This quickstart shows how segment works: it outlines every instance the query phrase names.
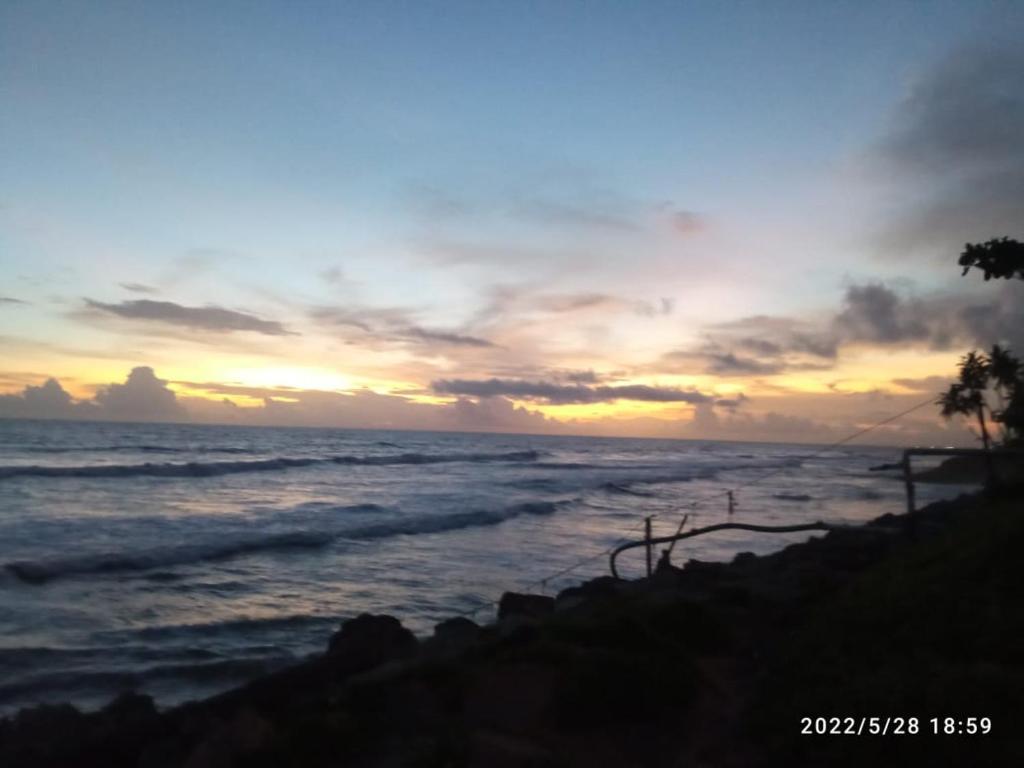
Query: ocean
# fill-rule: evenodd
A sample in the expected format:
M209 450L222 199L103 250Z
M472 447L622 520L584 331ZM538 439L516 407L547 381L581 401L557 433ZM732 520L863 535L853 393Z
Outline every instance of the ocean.
M603 551L626 537L639 538L644 515L655 515L654 535L673 533L684 511L700 526L728 519L723 490L737 488L734 521L779 524L814 521L857 522L904 509L903 489L892 473L870 472L870 467L897 459L898 449L854 446L825 450L818 446L578 437L0 420L0 715L34 703L69 701L85 709L97 708L125 689L149 693L162 707L214 693L323 649L341 620L366 612L393 614L417 634L428 635L435 623L462 611L487 621L501 592L526 588L550 593L609 571ZM727 560L740 551L768 553L807 536L728 532L687 540L675 548L674 559ZM623 576L643 574L642 548L619 560ZM920 503L959 492L957 487L920 486ZM541 585L536 582L589 558L581 566ZM718 497L691 509L692 502L714 495Z

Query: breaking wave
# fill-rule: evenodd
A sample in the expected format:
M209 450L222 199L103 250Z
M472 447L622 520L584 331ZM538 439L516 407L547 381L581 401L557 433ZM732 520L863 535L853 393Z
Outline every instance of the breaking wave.
M187 478L192 477L198 478L248 472L273 471L330 463L355 466L417 465L463 462L512 462L535 461L539 456L538 452L531 450L501 453L425 454L413 453L379 456L340 456L297 458L281 457L259 460L174 463L150 463L123 465L52 466L44 465L18 465L0 466L0 480L17 477L76 478L116 478L148 476L153 477Z
M363 540L389 538L394 536L438 533L473 527L495 525L522 515L547 515L574 501L522 503L498 510L480 510L392 521L343 529L294 531L274 534L239 536L229 541L219 540L205 543L154 547L131 552L111 552L76 556L12 562L5 564L4 569L19 580L29 584L42 584L53 580L81 575L147 571L153 569L228 559L265 551L283 551L322 548L338 540ZM348 509L358 511L366 505L359 505Z

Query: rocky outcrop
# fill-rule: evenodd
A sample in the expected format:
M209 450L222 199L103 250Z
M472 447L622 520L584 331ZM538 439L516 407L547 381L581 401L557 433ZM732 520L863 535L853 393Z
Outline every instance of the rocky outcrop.
M535 619L544 617L554 612L555 604L555 599L549 596L508 592L501 596L498 607L498 621L514 618L520 618Z
M343 623L339 631L330 638L326 658L342 663L348 671L361 671L389 661L409 658L415 654L418 646L415 636L393 616L363 614Z

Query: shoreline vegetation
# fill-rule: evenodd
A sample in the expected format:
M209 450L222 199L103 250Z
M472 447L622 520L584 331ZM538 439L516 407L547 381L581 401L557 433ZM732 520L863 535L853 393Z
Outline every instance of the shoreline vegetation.
M1024 752L1018 717L1024 710L1024 607L1022 485L931 504L909 516L887 514L858 528L833 531L764 557L742 552L729 563L688 562L633 582L601 577L551 596L505 594L495 624L482 627L464 617L443 621L431 637L419 640L391 616L364 615L344 622L322 654L217 696L159 712L147 696L127 692L97 713L82 713L69 705L41 705L0 721L0 764L7 766L122 766L216 768L223 766L738 766L807 765L858 766L878 757L915 765L1010 765ZM801 735L801 717L916 717L921 731L915 735ZM932 717L989 717L994 725L987 735L933 735Z
M913 472L913 479L917 482L944 484L984 484L989 478L989 457L991 461L991 470L999 482L1014 483L1024 476L1024 450L1013 453L1005 453L998 448L991 450L990 457L980 454L973 456L954 456L946 459L936 467Z

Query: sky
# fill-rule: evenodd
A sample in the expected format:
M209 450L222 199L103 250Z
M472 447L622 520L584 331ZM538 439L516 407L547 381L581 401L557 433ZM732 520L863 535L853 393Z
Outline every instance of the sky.
M1024 6L1014 2L632 2L7 2L0 11L0 417L73 418L828 442L932 398L947 386L964 351L998 342L1024 349L1023 284L987 283L955 265L964 243L1024 234ZM965 426L924 407L874 433L874 442L972 445Z

